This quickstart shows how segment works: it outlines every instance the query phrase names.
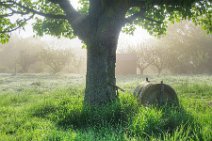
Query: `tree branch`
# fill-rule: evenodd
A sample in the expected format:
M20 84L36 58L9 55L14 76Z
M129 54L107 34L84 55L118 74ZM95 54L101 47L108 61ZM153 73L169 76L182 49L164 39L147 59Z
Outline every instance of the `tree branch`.
M0 6L2 6L6 9L11 9L9 10L13 13L11 14L17 14L26 15L30 13L36 14L47 18L59 19L63 19L68 20L68 21L72 27L75 33L76 34L81 38L87 38L88 30L89 29L88 24L88 16L82 14L75 10L71 4L69 0L47 0L50 2L59 5L62 10L63 10L65 14L55 14L47 13L40 11L37 10L30 6L24 5L20 2L13 0L5 0L4 2L0 1ZM8 16L12 13L9 14L8 12L8 15L2 14L2 18L4 16ZM6 30L8 31L3 31L6 32L10 32L10 30ZM13 30L20 28L18 27Z
M1 14L0 17L1 18L13 16L14 13L12 11L11 13Z
M82 15L74 9L69 0L48 0L51 2L57 4L62 8L65 13L67 17L67 18L72 25L75 24L77 24L78 20L82 17Z
M34 17L34 14L29 17L25 19L24 19L21 21L20 22L17 26L11 29L10 28L9 26L7 29L6 29L2 31L0 31L0 34L8 33L16 30L22 27L24 25L21 25Z
M47 18L60 19L66 19L66 15L59 14L55 15L55 14L46 13L39 11L36 10L25 6L21 4L14 1L9 1L5 2L0 2L0 6L1 5L6 7L12 11L17 14L21 14L26 15L24 14L29 14L30 12L36 14ZM15 5L24 10L26 10L26 12L18 11L13 10L11 7L13 6Z
M65 13L68 21L72 27L76 35L81 39L85 41L87 38L88 33L89 35L89 31L87 30L91 29L89 27L88 20L88 16L82 14L75 10L69 0L48 0L51 2L57 4L62 8Z
M158 21L157 21L151 18L147 17L145 17L145 10L143 10L141 9L140 11L134 14L127 18L125 18L125 23L131 23L138 18L146 19L147 20L161 24L160 23L162 22Z
M102 6L103 4L104 6L103 1L89 0L90 6L89 10L89 14L92 14L92 16L101 15L101 14L104 9Z
M146 1L144 0L130 0L130 6L135 7L139 7L144 6Z
M160 6L165 4L167 5L176 6L180 6L191 5L191 4L199 1L195 0L194 0L191 2L186 3L186 1L178 0L152 0L150 4L151 6L158 5ZM147 0L131 0L131 2L132 6L139 7L143 5L144 7L145 5Z
M27 11L26 12L14 10L13 8L9 7L8 7L12 12L14 14L26 15L30 13L31 12Z
M17 11L12 8L12 6L8 6L7 4L8 7L7 8L12 12L3 14L0 15L1 18L7 17L10 17L14 15L15 14L25 15L31 13L29 11L25 12L21 11ZM0 1L0 5L3 5L1 3Z

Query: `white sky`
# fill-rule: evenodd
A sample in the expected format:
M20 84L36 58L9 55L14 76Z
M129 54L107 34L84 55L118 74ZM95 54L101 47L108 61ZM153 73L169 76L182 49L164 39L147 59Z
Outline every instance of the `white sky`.
M120 33L119 39L118 50L122 49L128 46L129 45L137 45L139 43L145 42L147 40L153 37L146 32L146 31L141 28L137 28L136 32L135 30L133 37L132 35L128 35L123 33ZM76 38L77 39L71 39L73 40L61 38L61 39L54 38L50 36L45 36L41 38L47 42L54 43L59 42L56 44L62 44L60 45L64 47L62 48L71 47L81 47L82 45L80 40ZM31 26L32 22L29 22L27 26L25 27L25 31L21 30L16 31L16 34L18 34L22 36L22 37L26 37L33 36L34 34ZM70 0L75 9L81 5L78 4L78 0ZM55 42L52 42L53 41Z

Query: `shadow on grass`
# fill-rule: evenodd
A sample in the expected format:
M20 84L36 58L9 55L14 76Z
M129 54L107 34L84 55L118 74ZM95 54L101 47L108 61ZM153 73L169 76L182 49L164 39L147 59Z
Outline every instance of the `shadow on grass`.
M67 129L68 128L80 129L93 128L99 128L107 126L114 127L114 128L121 125L126 125L130 116L131 115L137 112L137 106L135 106L133 101L127 105L123 105L124 101L120 102L120 100L116 100L116 101L103 106L93 107L83 105L82 109L73 109L67 113L65 117L59 120L58 119L57 125L61 128Z
M83 106L81 102L73 102L70 98L70 101L62 102L55 104L43 106L39 106L32 115L34 116L49 119L54 122L58 129L66 131L66 130L73 129L76 131L80 131L79 135L80 134L91 132L104 136L104 134L111 136L116 134L120 136L118 138L122 139L125 135L128 138L136 138L149 139L152 137L159 138L163 138L164 134L170 134L171 137L179 128L183 127L183 130L193 139L202 139L200 129L200 125L197 124L194 119L190 114L185 111L183 107L174 107L166 106L158 108L159 107L144 107L139 105L134 97L126 95L116 101L107 105L97 107L93 107ZM196 131L192 131L193 128Z

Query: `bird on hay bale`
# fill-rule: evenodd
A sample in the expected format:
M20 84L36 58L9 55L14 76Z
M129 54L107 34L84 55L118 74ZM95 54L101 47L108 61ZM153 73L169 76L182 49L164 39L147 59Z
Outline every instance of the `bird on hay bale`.
M168 104L169 105L173 105L177 106L179 105L179 101L177 95L175 91L172 87L168 85L163 83L163 81L160 82L162 83L153 83L148 80L148 78L146 78L146 81L141 84L137 86L134 92L134 96L137 97L138 100L140 104L145 105L155 105L160 106Z

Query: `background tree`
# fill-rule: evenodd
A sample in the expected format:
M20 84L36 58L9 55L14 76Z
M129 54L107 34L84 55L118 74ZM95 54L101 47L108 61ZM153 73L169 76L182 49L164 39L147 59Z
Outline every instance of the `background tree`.
M40 56L43 62L51 68L52 72L53 73L55 74L61 71L65 66L68 60L69 54L70 53L64 50L56 50L49 48L47 49L43 49L43 50Z
M1 32L0 37L1 42L7 42L9 34L6 33L24 26L26 22L37 15L44 16L45 18L36 17L36 22L34 25L34 29L38 35L49 34L57 36L63 36L71 38L77 35L87 46L87 72L86 79L85 102L86 104L97 105L108 102L116 98L116 91L115 86L116 84L115 73L116 51L119 34L123 26L127 25L124 31L131 33L135 28L135 24L139 25L148 30L152 34L157 35L165 33L168 21L172 21L186 19L192 19L196 24L201 24L203 28L210 32L212 31L211 27L211 2L208 0L190 0L186 1L182 0L178 0L174 1L170 0L111 0L112 1L104 0L79 0L82 5L79 11L75 10L68 0L1 0L0 5L1 12L0 13L0 30ZM15 14L22 15L12 24L8 17Z
M1 65L0 71L4 73L16 73L16 63L17 65L16 60L18 59L16 59L19 53L16 48L17 42L21 41L21 39L20 38L16 38L16 35L15 37L13 36L10 41L7 45L7 48L6 45L1 45L0 60L0 67Z
M4 72L11 73L15 73L15 69L18 73L25 73L29 71L33 71L31 69L31 67L36 64L33 63L39 62L39 58L38 55L41 51L45 43L39 39L36 39L31 37L25 38L21 38L16 35L13 35L8 43L3 45L0 45L1 50L0 55L0 66L4 68L6 71Z
M152 65L155 66L158 72L158 77L162 72L164 68L165 70L166 64L166 62L168 58L167 57L168 53L167 50L169 50L165 47L161 47L155 46L152 52L153 60L153 61Z
M0 44L0 73L15 73L15 70L17 70L17 73L40 73L44 72L47 73L52 72L48 65L45 64L42 60L41 56L46 46L48 46L48 41L46 44L45 40L41 40L40 38L31 38L33 37L22 38L17 35L13 35L8 43L7 43L3 45ZM65 68L61 71L64 73L79 73L84 74L85 72L85 50L77 49L73 48L75 49L65 49L65 51L69 54L67 59L67 63L65 64ZM49 50L47 49L44 51L50 51L50 53L52 49L58 49L60 53L63 52L64 49L57 47L61 44L54 43L54 46L51 45ZM57 58L57 57L53 55L52 58Z
M20 51L19 55L16 62L20 67L21 68L20 72L24 73L28 72L29 68L32 64L36 62L38 57L37 54L32 54L28 51L27 50L23 51L24 50Z
M86 66L85 62L87 61L85 60L84 56L81 56L69 55L68 62L67 66L68 64L68 72L75 73L84 73L85 71L84 66Z
M150 46L145 45L147 44L138 44L137 46L133 47L129 46L128 49L129 47L128 52L129 52L133 54L135 54L138 59L137 64L137 66L139 70L141 75L145 74L144 73L145 68L146 69L153 64L154 60L153 52L153 48Z
M171 72L180 74L181 73L185 73L189 74L194 73L194 74L201 73L208 73L210 72L209 67L210 66L208 61L209 61L212 54L211 44L212 44L211 36L207 34L198 27L197 27L193 24L192 23L187 21L186 23L185 21L173 26L168 30L170 30L170 34L161 40L166 43L168 46L168 50L172 50L166 55L170 57L167 58L168 68Z

